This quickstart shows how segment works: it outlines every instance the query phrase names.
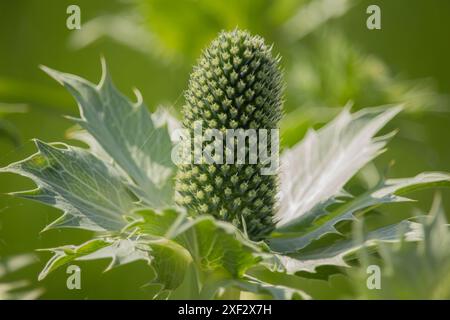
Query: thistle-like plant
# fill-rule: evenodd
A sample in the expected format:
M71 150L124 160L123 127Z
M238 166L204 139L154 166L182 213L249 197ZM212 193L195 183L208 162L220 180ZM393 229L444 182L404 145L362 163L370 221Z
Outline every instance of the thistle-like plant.
M265 178L269 193L262 191L262 184L247 182L250 174L231 167L232 175L224 174L219 166L213 169L205 165L182 167L178 175L178 190L182 197L191 197L176 204L174 185L177 168L171 159L172 143L169 129L175 121L163 109L150 114L139 95L136 103L131 102L115 89L103 63L103 76L99 84L95 85L79 77L44 68L46 72L65 86L78 102L81 118L74 120L83 130L71 134L89 145L89 149L57 144L49 144L36 140L38 152L30 157L1 169L31 178L38 186L35 190L20 192L15 195L45 203L63 210L63 215L45 228L79 228L96 231L96 237L82 244L47 249L54 254L39 275L40 280L57 268L72 261L111 258L110 267L144 259L153 269L157 286L154 297L214 298L219 296L222 288L262 294L278 299L309 298L308 293L298 287L278 283L279 275L297 277L305 272L321 277L325 276L323 266L346 267L349 254L368 246L372 248L382 242L397 242L402 235L407 241L421 241L423 234L420 222L406 220L366 232L356 241L341 226L361 218L363 214L383 204L408 201L404 194L421 188L450 185L450 176L445 173L431 172L404 179L383 179L374 187L360 194L351 195L343 188L357 172L383 151L391 134L375 137L379 130L401 110L396 106L365 109L353 114L346 107L337 118L318 131L310 130L301 142L282 153L280 161L279 191L275 197L276 177ZM207 128L225 125L233 126L233 113L241 115L236 124L268 128L276 127L280 111L279 70L261 39L240 31L222 34L205 53L192 77L184 110L185 126L197 118L207 123ZM218 176L227 185L222 188L208 187ZM239 198L236 193L243 183L248 183ZM261 61L258 68L246 59L252 58ZM258 79L259 68L265 68L267 74ZM258 199L270 210L259 210ZM217 75L208 79L208 71ZM230 194L225 188L235 188ZM204 191L204 197L199 196L198 191ZM234 202L242 197L238 207ZM225 102L230 109L222 109ZM250 200L254 190L255 201ZM232 83L235 72L237 82ZM262 93L256 86L260 82Z
M271 48L265 45L263 39L243 31L222 32L204 52L190 78L189 88L186 93L186 104L183 108L183 126L191 132L193 138L196 124L201 124L204 129L218 129L225 135L227 129L244 130L277 129L281 117L282 95L282 81L277 58L272 57ZM237 164L238 154L233 150L238 141L232 136L233 143L230 149L222 141L214 140L201 147L220 147L221 154L213 154L222 164L209 163L205 160L201 163L184 164L179 168L177 190L180 194L178 203L188 207L194 213L211 214L216 217L231 222L244 231L253 239L262 239L274 229L274 216L277 188L276 175L265 175L261 173L264 163L248 164L250 150L246 151L247 164ZM232 152L232 164L223 163L227 152ZM256 146L258 141L248 142ZM265 142L271 142L270 136Z

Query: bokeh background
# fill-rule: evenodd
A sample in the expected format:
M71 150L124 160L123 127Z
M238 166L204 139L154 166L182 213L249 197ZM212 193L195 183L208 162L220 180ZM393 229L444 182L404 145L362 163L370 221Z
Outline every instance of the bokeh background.
M75 143L67 138L67 130L73 125L64 115L76 116L78 110L76 104L67 92L37 67L43 65L82 76L96 83L100 77L100 57L105 56L115 83L121 91L132 98L132 87L139 88L148 107L153 110L162 105L171 108L175 115L181 107L189 73L202 48L222 29L245 28L264 37L282 57L286 83L285 117L282 124L283 146L288 147L300 140L309 127L319 127L332 118L346 104L353 103L353 109L387 104L404 103L404 111L385 130L399 129L387 152L362 171L353 187L370 186L385 172L391 177L411 176L423 171L450 171L450 58L450 2L446 0L393 0L377 1L325 0L140 0L115 1L18 0L0 1L0 167L36 152L31 139L35 137L48 142L61 141ZM145 283L152 278L151 271L143 264L137 263L102 273L108 262L82 263L82 290L67 290L65 268L59 270L40 283L37 275L48 257L48 253L36 253L36 249L76 243L89 239L90 233L77 230L40 232L46 225L61 214L55 209L9 196L8 192L35 188L28 179L4 173L0 177L0 260L25 254L32 254L18 271L6 274L6 280L13 282L26 279L28 288L39 290L41 298L51 299L58 298L147 298ZM301 280L298 285L312 289L318 298L343 298L351 296L354 289L351 280L338 274L327 283L321 280ZM433 197L433 192L421 192L413 195L420 202L388 206L381 217L389 223L411 215L417 210L428 211ZM367 30L366 25L366 7L376 3L381 9L381 30ZM81 30L68 30L66 9L73 3L81 8ZM450 212L450 192L442 189L443 206Z

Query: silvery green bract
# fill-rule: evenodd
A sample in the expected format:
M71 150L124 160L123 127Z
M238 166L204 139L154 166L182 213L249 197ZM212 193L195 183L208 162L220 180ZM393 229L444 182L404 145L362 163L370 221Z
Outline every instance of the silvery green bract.
M323 266L348 267L347 257L362 248L373 248L380 244L398 242L401 237L407 241L422 241L424 233L421 222L407 220L366 232L357 241L350 235L340 232L337 227L341 223L354 222L366 212L383 204L410 201L406 194L417 189L450 185L450 176L445 173L433 172L421 173L413 177L398 179L383 179L374 187L359 194L350 194L343 189L355 174L384 150L387 142L392 135L377 136L378 132L401 110L396 106L366 109L352 114L347 107L330 123L317 131L311 130L302 141L281 155L279 205L275 217L275 230L262 241L254 242L230 222L216 220L216 212L189 214L174 203L174 178L178 169L171 161L172 144L169 129L175 121L163 109L151 114L137 92L137 102L131 102L116 90L103 63L103 76L98 86L77 76L42 68L65 87L77 101L80 109L80 118L74 120L82 129L72 135L88 144L88 149L36 140L37 153L26 159L2 168L0 172L12 172L32 179L37 185L36 189L14 194L20 197L35 200L63 210L63 215L46 228L78 228L96 231L97 236L85 243L48 249L53 255L39 275L40 280L47 277L52 271L72 261L109 258L111 268L139 260L147 261L156 274L152 284L159 287L159 293L155 298L179 297L178 289L194 278L183 298L217 298L233 290L267 296L276 299L311 298L307 291L275 282L277 278L258 277L259 274L285 274L293 276L305 273L320 275Z

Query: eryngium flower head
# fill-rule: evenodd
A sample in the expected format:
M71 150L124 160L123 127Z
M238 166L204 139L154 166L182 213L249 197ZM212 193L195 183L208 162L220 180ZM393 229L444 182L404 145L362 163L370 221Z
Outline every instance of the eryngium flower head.
M271 50L260 36L252 36L246 31L235 30L231 32L222 32L203 53L190 77L189 87L185 94L186 103L183 109L183 126L193 133L195 123L201 122L203 129L218 129L224 132L228 129L268 129L277 129L282 112L282 77L279 67L279 58L272 57ZM220 219L231 222L249 235L254 240L261 240L275 228L273 218L276 205L277 183L277 175L261 175L261 167L266 166L260 162L254 165L247 162L243 164L226 164L208 163L180 165L177 181L177 202L194 214L210 214ZM269 153L271 141L270 136L267 140ZM203 142L203 148L209 144ZM224 158L226 153L224 141ZM209 141L210 146L215 144Z

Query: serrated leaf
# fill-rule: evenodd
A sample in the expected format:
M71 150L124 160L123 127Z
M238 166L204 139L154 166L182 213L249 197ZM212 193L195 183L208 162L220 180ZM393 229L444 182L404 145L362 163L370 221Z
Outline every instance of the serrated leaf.
M265 282L253 276L247 275L238 279L223 278L225 279L215 279L208 284L203 288L201 298L204 299L212 299L219 293L221 289L238 289L245 292L248 292L259 295L267 295L276 300L310 299L310 296L298 289L292 288L282 285L278 285Z
M73 119L93 137L102 148L132 180L131 187L136 194L147 204L153 207L164 207L170 205L173 199L173 176L175 172L175 166L171 159L171 151L172 145L167 127L156 125L137 91L138 101L134 104L116 90L109 76L103 60L103 73L101 81L97 86L82 78L43 67L46 72L66 87L79 104L81 119Z
M161 283L164 290L171 290L175 289L183 282L188 265L191 263L192 259L189 253L185 248L173 241L165 239L161 239L156 241L152 241L149 245L151 249L150 253L152 257L151 266L156 270L156 277L153 283Z
M352 239L344 240L340 240L330 245L318 248L308 251L302 251L298 253L286 255L277 255L277 257L287 273L294 274L300 271L315 272L317 267L328 265L344 267L348 266L345 258L360 249L376 246L380 243L390 243L399 242L402 238L406 241L419 241L423 239L422 224L405 220L399 223L384 227L370 232L364 235L364 239L358 240Z
M135 211L137 215L142 217L142 221L138 221L138 222L129 226L129 228L134 227L138 227L141 233L155 237L173 238L173 230L177 228L181 224L186 223L187 217L185 213L181 213L173 209L167 209L161 212L157 212L152 210L145 209Z
M375 188L343 204L333 211L329 212L324 209L321 211L313 211L304 215L297 221L295 233L287 234L269 239L271 249L280 252L294 252L302 249L308 246L311 242L331 233L338 233L335 227L338 222L351 220L355 219L355 213L386 203L409 201L411 200L400 196L403 194L425 188L440 186L450 186L450 174L435 172L422 173L412 178L396 179L390 179L382 182Z
M264 282L254 277L247 276L242 280L234 280L229 284L231 284L245 291L250 292L257 294L265 294L270 296L276 300L308 300L312 298L304 292L298 289L290 288L286 286L282 285L277 285Z
M49 251L55 253L51 258L46 264L43 270L39 273L38 280L40 281L47 277L49 273L54 271L60 267L85 255L88 255L109 245L110 243L104 240L100 239L94 239L82 244L78 246L73 246L73 245L41 250L42 251Z
M89 148L90 152L97 156L99 158L110 163L114 162L112 158L103 150L102 146L98 143L96 139L85 130L80 127L81 126L76 125L68 130L66 133L67 138L77 140L82 142L86 144ZM157 127L167 126L170 133L171 133L182 126L177 119L171 114L167 108L160 107L150 116Z
M126 225L123 215L129 213L135 206L133 198L114 169L85 150L79 148L66 146L63 150L40 141L35 140L38 152L30 157L1 169L2 172L12 172L30 178L37 184L38 188L30 191L14 193L16 195L48 204L64 211L63 215L46 228L63 227L73 227L99 231L110 230L119 230Z
M284 152L281 158L280 197L280 207L276 216L278 227L285 227L294 223L305 214L312 211L320 212L327 205L337 197L343 194L343 187L361 168L379 154L383 149L389 136L374 138L375 134L400 111L400 106L390 108L375 108L365 109L350 115L349 109L345 108L338 117L318 131L310 130L302 142Z
M135 241L134 239L122 239L104 240L100 239L100 241L105 241L106 245L81 256L76 258L76 260L83 261L87 260L110 259L110 262L105 271L107 271L113 268L133 262L139 260L143 260L150 261L150 257L147 252L146 247L142 245L139 241Z
M354 287L360 293L359 298L366 299L375 298L373 291L366 286L367 268L370 264L379 263L382 269L381 280L382 285L376 294L376 298L381 299L450 299L450 226L447 222L439 194L438 193L429 214L422 219L422 225L423 240L415 246L408 245L404 240L395 246L381 245L378 251L383 261L367 259L370 257L364 249L360 254L362 263L361 268L355 268L349 271L353 281Z
M185 248L190 254L194 262L198 265L200 269L207 272L221 270L225 270L231 277L238 277L242 276L246 269L258 262L258 259L256 255L261 249L254 243L245 238L234 226L228 223L216 220L212 217L208 216L200 216L196 218L191 218L172 210L167 210L161 213L157 213L150 210L143 210L136 213L144 217L144 222L138 225L142 233L151 236L165 237L176 242Z
M248 268L256 263L258 259L253 253L258 252L260 249L248 240L231 224L216 220L209 216L202 216L184 224L174 231L174 236L191 254L194 261L203 269L208 270L225 269L234 277L240 277Z
M101 146L94 137L86 131L77 125L67 130L66 135L67 138L76 140L80 141L84 143L88 146L89 151L100 159L111 164L114 163L113 159L105 152Z
M128 239L104 239L100 238L88 241L77 246L70 245L47 249L42 249L39 251L48 251L53 253L53 255L39 275L39 280L43 280L50 273L72 261L88 261L102 259L109 259L110 262L105 270L105 272L115 267L123 265L139 260L145 260L150 261L149 255L147 254L148 250L140 250L138 247L138 242Z
M106 239L99 238L84 243L78 246L73 245L41 250L53 252L53 255L39 275L39 280L43 280L47 275L62 266L74 261L89 261L103 259L108 259L110 262L104 271L108 271L114 268L140 260L145 261L154 269L156 276L152 283L160 285L161 290L170 290L179 286L184 278L184 273L191 260L189 253L182 247L174 242L166 239L161 239L149 241L141 241L137 238L123 239Z

